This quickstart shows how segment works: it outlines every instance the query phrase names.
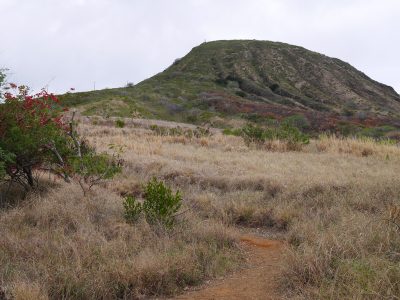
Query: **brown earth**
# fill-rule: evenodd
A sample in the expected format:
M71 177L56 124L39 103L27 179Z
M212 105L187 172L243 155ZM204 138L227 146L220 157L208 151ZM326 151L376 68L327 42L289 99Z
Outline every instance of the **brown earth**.
M207 286L195 291L191 291L175 298L180 300L189 299L199 300L226 299L234 300L238 299L249 299L253 300L260 299L266 300L271 299L281 299L279 292L277 280L283 244L281 241L267 239L248 235L242 237L241 240L248 256L248 263L247 268L240 271L227 278L214 282Z

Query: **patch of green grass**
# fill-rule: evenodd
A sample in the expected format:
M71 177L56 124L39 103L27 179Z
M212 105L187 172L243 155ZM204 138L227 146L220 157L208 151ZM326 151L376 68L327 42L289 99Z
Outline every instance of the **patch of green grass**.
M240 136L242 132L241 129L235 129L227 128L223 130L223 134L226 135Z

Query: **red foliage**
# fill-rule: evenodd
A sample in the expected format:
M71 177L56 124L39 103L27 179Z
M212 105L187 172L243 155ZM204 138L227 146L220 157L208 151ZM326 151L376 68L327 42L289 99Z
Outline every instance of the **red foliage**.
M9 109L5 109L0 112L0 119L6 115L4 114L13 114L17 123L20 128L30 128L31 126L32 119L38 119L40 125L44 126L50 123L56 124L58 128L67 128L63 121L63 112L68 111L65 107L63 110L60 106L60 100L53 94L48 92L44 89L33 95L28 94L28 88L25 86L18 86L14 83L10 83L9 88L12 92L9 91L4 94L5 102L7 104L13 104L5 106ZM0 137L2 131L0 126Z
M393 118L385 117L374 115L367 115L366 118L362 119L355 117L346 117L336 113L330 112L326 112L287 106L279 104L270 104L245 100L245 99L218 91L210 91L201 95L202 101L213 107L218 111L229 114L256 114L265 117L271 117L277 120L281 120L287 117L298 114L306 117L310 123L313 130L320 132L326 131L335 132L340 124L344 122L353 125L371 127L386 125L400 126L400 121Z

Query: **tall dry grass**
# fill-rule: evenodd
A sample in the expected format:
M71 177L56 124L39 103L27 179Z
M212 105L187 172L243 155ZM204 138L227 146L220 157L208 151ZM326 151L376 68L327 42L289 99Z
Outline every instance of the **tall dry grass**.
M284 288L294 296L300 296L305 299L375 299L379 298L396 299L400 294L400 266L399 262L400 254L400 231L389 220L390 207L399 205L400 188L396 178L383 178L354 183L340 189L323 187L292 199L285 199L289 208L297 212L296 217L287 233L287 239L290 246L286 254L282 279Z
M103 189L98 190L96 194L84 200L78 187L73 185L61 187L44 196L31 197L30 201L19 207L1 214L0 219L0 282L3 290L17 299L61 299L94 299L139 298L145 295L171 295L189 285L195 285L207 278L220 275L233 268L240 254L235 251L235 234L220 223L209 220L202 220L193 215L187 216L170 232L149 226L144 219L134 226L124 223L122 201L120 197Z
M148 135L145 130L118 132L109 128L103 139L117 143L126 143L126 160L138 162L128 168L134 173L141 173L144 177L156 175L187 191L187 198L201 218L220 220L228 226L234 225L261 228L278 233L288 240L290 246L285 257L282 280L283 291L289 296L304 298L374 298L379 297L394 298L399 297L399 233L396 226L387 221L388 212L393 205L399 205L400 188L398 179L400 150L396 145L379 144L371 140L342 139L327 136L314 141L300 152L288 152L283 148L275 148L273 152L246 147L240 138L216 134L208 139L206 147L197 141L184 138L180 140ZM129 193L126 183L113 187L121 193ZM94 133L93 139L100 145L104 144L101 134ZM138 139L147 141L139 145L134 141ZM125 183L132 182L128 174Z
M389 141L378 141L378 142L371 138L339 138L332 136L321 135L319 139L315 141L315 146L318 151L323 152L346 154L365 157L370 156L375 156L386 159L390 160L390 158L399 158L399 149L396 145Z
M278 148L271 150L247 148L240 137L224 136L216 131L210 138L191 138L176 136L157 136L138 122L128 123L126 128L113 128L113 122L92 124L87 120L80 125L81 132L99 151L108 151L109 144L124 145L124 172L114 181L104 185L90 199L83 199L78 188L73 185L63 186L43 196L35 196L11 210L0 212L0 286L18 299L41 298L137 298L146 295L173 295L188 285L193 285L233 269L240 260L235 228L256 228L266 235L287 240L288 246L282 264L282 293L288 297L309 299L382 298L395 299L399 297L400 272L399 267L400 235L390 213L399 203L400 187L398 178L400 151L396 146L375 144L371 141L345 140L326 138L313 142L299 152ZM131 194L139 197L143 192L143 184L153 176L164 180L175 189L183 190L185 210L190 210L182 216L181 224L170 233L150 226L143 220L133 227L123 221L122 196Z

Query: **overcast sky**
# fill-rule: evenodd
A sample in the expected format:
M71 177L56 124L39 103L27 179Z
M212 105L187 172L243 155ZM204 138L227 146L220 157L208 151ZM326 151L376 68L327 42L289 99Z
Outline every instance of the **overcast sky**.
M194 47L205 41L224 39L254 39L278 41L294 44L347 61L374 79L392 86L400 93L400 0L198 0L0 0L0 66L9 68L9 81L26 84L37 90L48 85L52 92L63 92L73 87L80 91L93 89L94 81L97 89L108 87L120 87L129 82L137 83L165 69L177 58L183 56Z

